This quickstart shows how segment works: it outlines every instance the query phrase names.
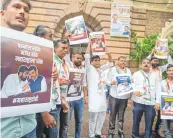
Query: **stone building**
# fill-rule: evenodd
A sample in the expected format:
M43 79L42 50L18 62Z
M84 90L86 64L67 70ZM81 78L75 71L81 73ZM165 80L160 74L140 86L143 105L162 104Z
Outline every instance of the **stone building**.
M122 55L126 56L129 55L130 51L133 46L131 39L129 38L110 37L110 28L111 4L110 0L96 0L93 2L95 0L31 0L33 7L30 17L30 21L28 26L25 31L28 33L33 33L34 28L38 25L47 25L51 28L54 33L54 39L63 38L65 29L65 20L79 15L83 15L87 28L88 32L99 31L105 31L106 44L108 47L108 49L112 54L114 60L117 60L118 56ZM170 20L173 19L173 0L155 0L156 3L154 5L153 0L117 0L111 3L117 3L121 4L122 3L131 5L131 31L135 32L138 37L142 38L150 34L160 33L164 37L168 37L173 40L173 22ZM78 45L74 46L73 50L84 52L86 48L86 44L81 44L83 45ZM129 67L134 71L136 66L133 62L129 63ZM103 61L106 59L106 56L102 57Z

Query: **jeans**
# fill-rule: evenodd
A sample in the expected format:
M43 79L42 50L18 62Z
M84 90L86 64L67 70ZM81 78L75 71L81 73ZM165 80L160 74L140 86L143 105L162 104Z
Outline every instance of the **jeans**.
M162 120L164 128L164 130L165 138L172 138L172 136L170 132L170 127L172 120L164 120L166 119Z
M124 115L127 105L128 99L118 99L111 96L110 97L110 101L109 99L110 105L110 112L109 127L109 134L115 134L115 127L116 117L117 115L118 126L118 130L119 132L123 132Z
M84 102L82 97L81 99L69 102L70 106L70 111L69 118L71 119L73 111L74 109L75 124L75 138L80 138L81 136L82 121L83 112L84 108Z
M22 137L23 138L37 138L36 135L36 128L33 129L35 130L33 130L29 133Z
M54 118L57 121L55 122L60 122L59 134L59 138L65 138L67 137L68 127L68 113L64 113L61 105L57 105L56 108L56 109L50 111L50 113ZM37 122L37 138L42 138L42 136L45 130L46 136L46 138L57 138L58 136L58 130L57 126L53 128L46 128L46 126L45 126L43 121L42 118L41 114L37 114L36 116Z
M162 121L160 117L160 109L158 112L156 125L155 126L155 130L156 132L160 129Z
M154 106L152 105L146 105L134 102L133 115L133 122L132 137L135 138L140 138L139 131L139 127L141 119L144 113L145 117L145 133L144 138L152 138L152 127L154 119L156 113L155 112Z
M110 95L110 86L106 85L107 89L106 95L106 99L109 99ZM110 105L108 101L108 103L107 112L111 111L110 110Z

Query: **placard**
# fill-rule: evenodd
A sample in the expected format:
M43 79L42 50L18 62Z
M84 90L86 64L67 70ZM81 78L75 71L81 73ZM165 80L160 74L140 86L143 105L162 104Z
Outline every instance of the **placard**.
M83 16L79 16L75 17L65 21L66 29L69 32L71 32L71 35L69 39L70 45L72 45L84 43L88 43L88 36L87 31L84 20Z
M112 4L111 7L111 23L110 32L110 36L121 37L129 37L130 35L130 5L118 4Z
M104 32L92 32L94 33L90 33L91 45L91 47L93 55L105 55L106 51L105 41Z
M46 111L50 111L51 107L50 103L51 83L51 76L53 64L53 45L52 41L40 38L33 35L28 34L10 29L1 27L1 92L0 90L1 96L1 116L2 118L22 115L40 112Z
M154 56L160 59L167 59L168 57L168 50L167 52L168 48L168 39L158 39L156 43Z

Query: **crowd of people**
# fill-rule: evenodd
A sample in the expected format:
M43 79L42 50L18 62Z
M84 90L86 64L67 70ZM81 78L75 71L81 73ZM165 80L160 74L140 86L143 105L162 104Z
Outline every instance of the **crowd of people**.
M171 120L161 120L160 115L160 95L161 91L170 93L173 92L173 61L169 55L168 62L165 66L158 66L159 60L152 54L142 60L141 65L141 69L132 75L131 70L126 67L126 57L120 56L114 65L111 55L107 49L108 62L104 65L101 66L100 56L91 54L91 45L89 41L84 58L82 53L72 53L69 57L69 43L65 40L53 40L53 34L51 30L48 26L40 25L34 29L33 35L53 41L54 49L54 66L52 70L53 89L51 96L51 102L52 108L50 112L45 112L34 114L25 115L6 118L1 118L1 138L41 138L45 137L48 138L68 138L68 132L69 120L74 109L75 125L75 132L73 137L77 138L81 137L82 124L84 107L84 103L88 103L89 119L89 138L105 138L101 133L106 116L107 106L106 96L107 88L110 88L109 105L110 114L109 115L109 125L108 138L115 138L115 126L117 120L118 128L118 136L121 138L125 138L123 128L125 111L128 103L128 99L132 99L133 103L133 119L132 138L140 138L139 130L141 119L144 113L145 119L145 127L144 138L152 138L152 127L157 110L158 112L156 128L156 132L161 124L163 126L166 138L171 138L170 125ZM31 8L31 4L29 0L3 0L1 14L2 22L2 26L19 31L23 31L27 27L29 19L29 15ZM82 95L74 99L66 97L66 95L63 91L69 83L69 68L85 69L85 76L83 80L82 87L83 90ZM133 85L134 90L132 93L120 96L117 93L117 85L116 76L120 74L129 76ZM167 78L162 81L162 73L167 70ZM70 33L66 33L67 38L70 37ZM60 95L60 100L57 99L58 95ZM82 65L83 61L85 61L85 65ZM59 130L58 126L59 123Z

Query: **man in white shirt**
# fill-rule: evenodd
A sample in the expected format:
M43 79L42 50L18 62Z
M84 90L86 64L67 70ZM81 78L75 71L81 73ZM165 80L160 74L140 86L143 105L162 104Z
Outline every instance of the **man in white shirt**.
M160 108L160 95L161 89L160 82L156 73L150 71L151 65L151 61L148 59L146 58L142 60L141 66L141 70L138 71L134 73L133 77L134 85L134 92L132 96L133 104L134 104L133 113L133 122L132 137L134 138L138 138L140 137L139 132L139 127L142 116L145 115L145 135L144 137L148 138L152 137L152 127L155 115L155 110L159 110Z
M30 87L29 89L27 78L28 74L28 68L25 66L23 65L19 67L18 72L17 74L12 74L8 75L3 84L3 86L1 92L1 98L8 98L9 96L13 96L23 93L28 92L30 91Z
M162 73L167 70L167 66L170 64L173 64L173 61L170 55L169 54L169 49L168 52L168 63L164 65L160 66L159 65L159 59L151 55L155 54L154 53L155 49L153 49L151 53L151 54L146 58L151 59L151 65L152 63L151 70L153 72L155 72L160 80L161 82L162 78ZM162 128L160 116L160 109L158 112L156 126L155 124L155 129L156 133L157 133L161 136L163 137L163 134L160 128Z
M106 80L103 71L105 71L101 69L104 69L100 67L100 57L96 55L91 57L91 60L89 55L86 54L85 57L87 77L88 91L88 97L89 115L89 137L91 138L95 137L96 138L101 138L101 132L106 115L107 106L106 101ZM107 53L109 60L109 62L112 62L112 58L110 54L108 53ZM87 52L88 54L90 51L91 44L89 42ZM109 64L108 63L107 68L110 68L111 64ZM105 67L104 68L105 70Z
M164 92L171 95L173 94L173 64L170 64L169 66L168 64L167 71L168 78L164 80L161 82L161 86L162 92ZM162 120L164 128L164 132L165 138L172 138L172 136L170 130L170 125L172 121L173 120L166 119L164 119ZM171 102L171 107L170 106L169 104L169 111L170 109L172 106L172 104Z
M118 134L120 138L124 138L123 129L124 117L124 113L127 106L128 101L128 97L129 99L131 95L129 94L124 95L120 96L118 96L117 89L117 83L116 76L122 74L120 75L128 76L131 80L131 73L130 69L126 68L126 57L122 56L121 55L118 59L117 65L111 68L110 72L108 73L107 82L111 87L110 88L110 97L109 101L110 107L110 112L109 129L109 138L113 138L115 134L115 125L116 117L118 114L117 120L118 118Z
M70 110L69 116L71 120L71 117L74 109L75 125L75 138L80 138L81 136L82 124L82 120L84 108L84 99L86 99L87 92L86 91L86 73L83 80L83 84L82 85L78 83L79 84L71 85L68 91L68 95L69 93L80 92L81 92L81 95L76 96L72 97L67 97L68 102L69 100ZM83 70L84 70L85 73L85 71L84 67L82 65L83 55L80 53L73 53L72 55L72 59L71 68L73 68ZM76 85L78 86L75 86Z
M111 31L113 32L120 31L121 27L121 25L118 21L118 15L117 14L113 14L112 16L111 27Z

